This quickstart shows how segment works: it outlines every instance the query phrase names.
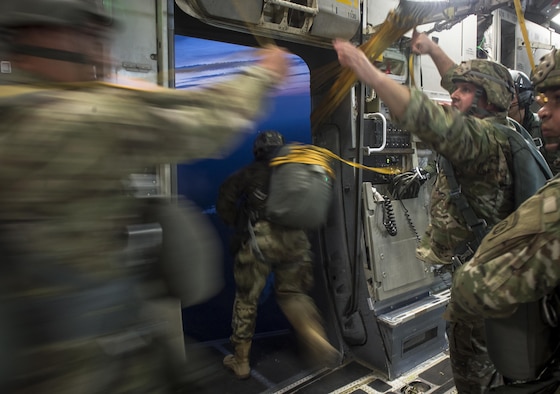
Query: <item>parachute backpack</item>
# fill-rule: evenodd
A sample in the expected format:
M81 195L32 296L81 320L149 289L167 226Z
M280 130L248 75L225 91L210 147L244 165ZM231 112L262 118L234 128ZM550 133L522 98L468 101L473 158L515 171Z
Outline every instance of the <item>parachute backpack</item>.
M272 168L270 180L268 197L266 201L265 210L266 217L272 222L288 227L307 229L311 230L321 227L326 221L332 198L334 173L329 162L329 158L322 149L311 145L290 144L282 147L270 162Z

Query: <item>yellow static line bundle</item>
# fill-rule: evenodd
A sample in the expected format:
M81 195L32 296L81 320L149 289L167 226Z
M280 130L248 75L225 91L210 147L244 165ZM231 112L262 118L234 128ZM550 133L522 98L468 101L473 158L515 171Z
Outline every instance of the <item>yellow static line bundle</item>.
M322 166L333 179L335 174L330 163L332 158L350 166L386 175L395 175L401 173L400 169L392 167L380 168L382 167L370 167L343 159L327 149L312 145L294 144L289 145L290 150L289 154L272 159L270 163L271 166L277 166L289 163L294 163L316 165Z
M315 111L311 115L312 124L314 128L318 127L334 110L342 101L349 91L352 86L357 80L355 74L350 69L342 68L336 63L330 65L321 71L320 80L314 81L319 84L324 83L334 76L338 75L337 79L332 85L327 94ZM365 43L359 46L370 59L376 59L395 41L408 31L418 24L418 21L404 15L396 13L392 11L376 33Z
M439 12L450 11L448 2L428 1L411 1L401 0L397 8L389 12L385 20L367 42L363 43L358 47L373 61L380 57L389 46L408 31L421 24L425 18ZM329 84L333 77L337 77L320 103L311 115L312 127L314 131L331 115L344 99L357 79L355 75L350 69L342 68L338 62L332 62L318 70L317 74L311 82L320 88Z

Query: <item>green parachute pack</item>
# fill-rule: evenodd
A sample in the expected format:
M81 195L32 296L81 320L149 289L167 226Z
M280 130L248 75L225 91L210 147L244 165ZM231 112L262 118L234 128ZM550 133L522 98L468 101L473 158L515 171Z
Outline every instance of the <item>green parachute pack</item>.
M334 174L330 164L330 159L321 148L310 145L289 144L282 147L277 154L270 162L272 169L267 200L265 208L265 216L272 222L288 227L312 230L320 227L325 224L332 199Z

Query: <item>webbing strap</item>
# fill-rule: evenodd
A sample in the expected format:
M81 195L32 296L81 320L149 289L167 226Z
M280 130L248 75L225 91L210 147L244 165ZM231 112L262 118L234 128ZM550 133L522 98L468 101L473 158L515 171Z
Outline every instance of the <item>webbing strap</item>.
M266 260L258 244L254 230L253 223L252 225L251 220L249 217L248 222L248 229L250 236L250 246L257 258L262 261L266 263Z
M450 190L450 197L463 216L469 228L473 233L475 237L476 245L470 245L477 248L488 231L488 226L485 220L478 218L461 190L461 186L458 184L453 167L449 161L441 155L440 157L440 166L447 179Z

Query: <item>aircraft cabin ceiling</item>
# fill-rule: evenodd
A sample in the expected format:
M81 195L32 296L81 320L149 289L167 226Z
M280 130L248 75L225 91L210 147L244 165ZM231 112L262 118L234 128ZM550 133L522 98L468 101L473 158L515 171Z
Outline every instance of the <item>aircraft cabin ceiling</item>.
M525 0L521 2L522 6L525 5L525 17L529 20L541 25L545 25L550 23L551 19L560 14L560 0ZM560 33L560 24L551 24L550 27L554 28L558 32ZM515 5L511 4L510 7L513 9Z
M296 41L304 37L307 43L328 44L334 36L345 38L351 38L359 26L359 4L357 0L197 0L175 0L178 6L186 13L207 23L219 26L227 26L235 30L258 32L263 34L286 38ZM424 23L435 23L444 29L447 24L451 25L470 15L475 14L484 19L497 9L506 9L515 13L514 0L400 0L399 2L392 0L391 3L396 4L406 13L410 12L421 16ZM560 33L560 22L555 23L551 20L560 13L560 0L519 0L524 11L525 19Z

